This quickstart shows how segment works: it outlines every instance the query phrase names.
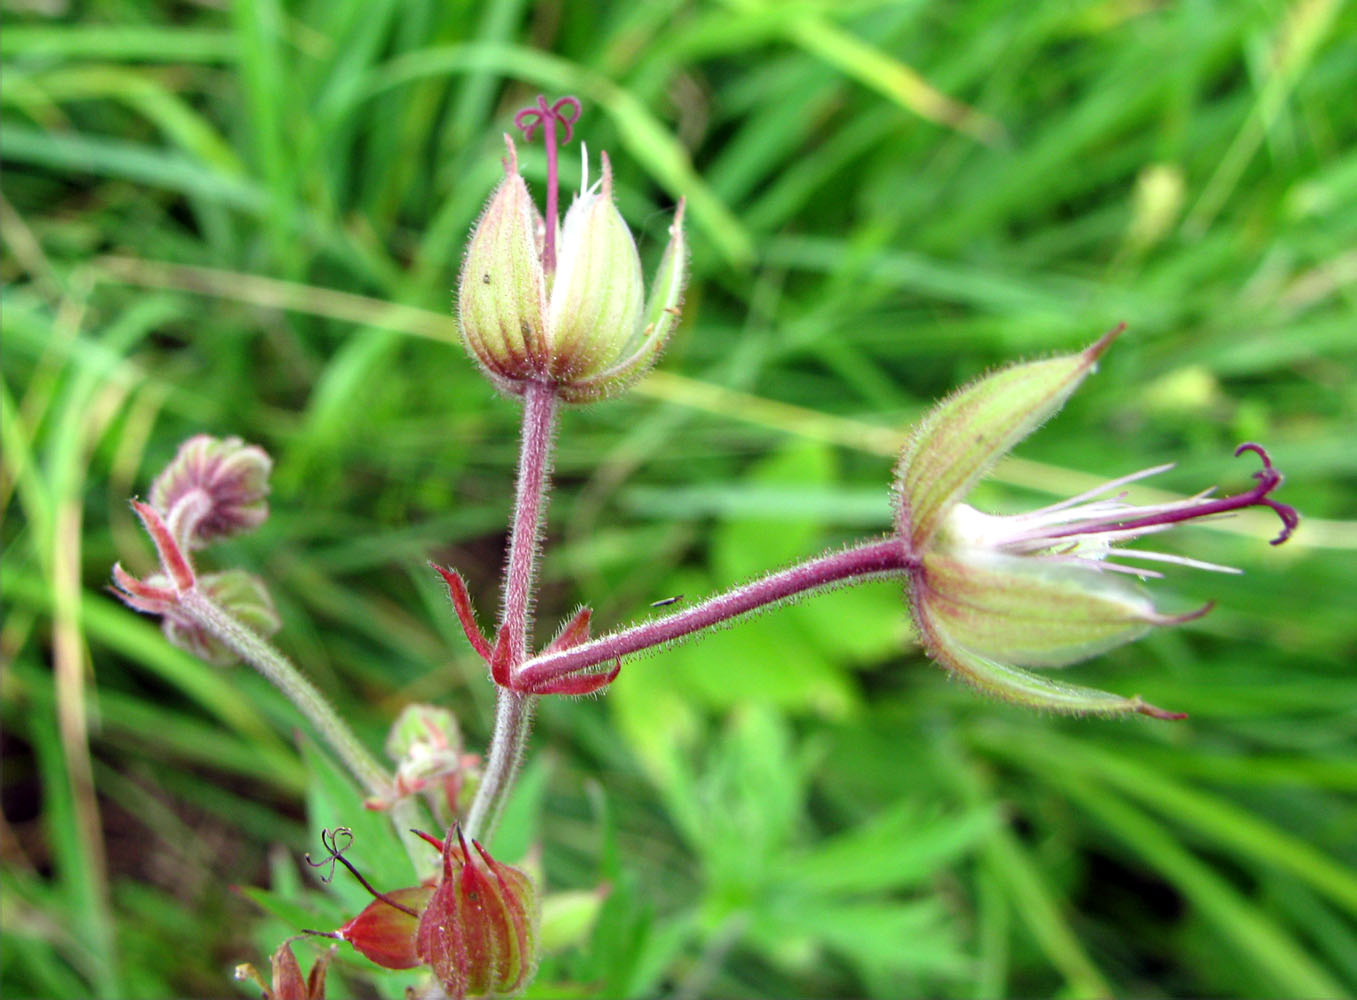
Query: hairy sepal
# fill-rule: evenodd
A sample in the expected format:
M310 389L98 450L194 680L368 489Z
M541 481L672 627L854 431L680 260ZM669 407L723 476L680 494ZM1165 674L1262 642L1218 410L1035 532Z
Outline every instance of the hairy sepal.
M1078 354L1013 365L990 374L948 396L922 419L904 450L897 470L897 522L902 540L912 554L922 554L938 532L952 506L959 502L997 461L1059 409L1088 374L1122 328L1118 327Z

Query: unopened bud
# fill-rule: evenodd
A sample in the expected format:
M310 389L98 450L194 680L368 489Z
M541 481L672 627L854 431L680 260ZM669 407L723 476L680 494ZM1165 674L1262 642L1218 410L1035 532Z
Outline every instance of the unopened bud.
M496 861L475 841L469 849L459 830L455 839L450 832L443 844L443 875L418 923L417 948L420 958L430 966L443 990L455 1000L475 996L510 996L526 987L536 969L539 911L534 884L524 872Z
M427 904L434 891L432 885L395 890L375 899L356 916L338 929L333 936L350 943L357 951L376 964L389 969L410 969L423 964L416 950L416 936L419 925L419 914Z
M234 973L235 980L253 980L262 990L263 1000L325 1000L325 983L328 966L334 955L333 947L319 955L309 975L304 979L289 940L280 945L273 955L271 962L271 982L266 984L253 965L246 963L237 966Z
M636 244L613 201L611 168L605 155L601 181L581 191L567 213L551 271L539 235L544 224L517 169L516 153L510 140L505 179L496 190L470 239L458 291L458 320L467 347L498 386L517 395L530 381L551 384L563 401L586 402L616 394L642 376L654 364L677 323L686 270L681 204L670 230L672 236L647 303Z
M175 538L187 549L200 548L216 540L250 531L259 526L269 514L266 499L272 461L262 449L234 437L222 439L198 434L184 442L173 459L155 480L150 493L150 504L162 514Z
M370 800L369 808L387 808L397 800L421 792L427 792L441 823L450 824L468 808L479 784L481 757L464 752L462 736L455 715L446 709L424 704L413 704L405 707L390 730L386 745L387 754L397 765L391 798Z
M245 570L233 569L197 577L197 587L218 607L259 635L268 636L277 632L282 624L264 582ZM174 645L214 665L227 666L239 661L238 655L217 638L171 604L163 609L162 628L167 639ZM147 579L146 584L153 586L169 586L168 578L158 574Z
M456 717L450 710L429 704L415 703L404 707L391 727L385 745L386 753L391 760L398 763L413 753L447 751L458 754L462 751L463 740ZM420 747L429 748L420 752Z

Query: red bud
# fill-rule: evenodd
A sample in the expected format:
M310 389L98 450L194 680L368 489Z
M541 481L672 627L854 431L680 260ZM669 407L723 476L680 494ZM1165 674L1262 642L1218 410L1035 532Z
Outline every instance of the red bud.
M443 876L418 922L417 953L431 968L446 993L457 1000L470 996L515 994L528 984L536 968L536 930L539 916L534 885L525 873L496 861L475 841L473 855L459 831L455 844L451 833L443 842Z
M374 963L389 969L409 969L423 964L416 951L416 933L419 926L418 913L424 909L434 891L433 886L418 886L393 891L373 901L359 914L336 931L335 936L350 943L359 952ZM394 906L391 901L407 907L413 914Z

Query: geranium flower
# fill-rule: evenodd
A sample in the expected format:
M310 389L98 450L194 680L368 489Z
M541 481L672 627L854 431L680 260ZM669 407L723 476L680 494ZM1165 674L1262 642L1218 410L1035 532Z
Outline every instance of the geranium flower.
M1181 615L1159 612L1138 581L1162 575L1139 562L1170 563L1225 573L1237 570L1178 555L1126 547L1129 542L1185 522L1255 506L1267 506L1279 514L1284 528L1272 544L1284 542L1300 521L1295 509L1270 497L1283 480L1261 445L1246 442L1234 453L1253 452L1264 462L1254 489L1218 499L1210 489L1183 501L1139 507L1125 503L1121 487L1172 467L1159 466L1116 479L1092 491L1025 514L998 516L982 513L961 501L996 461L1061 407L1120 331L1119 327L1079 354L1011 366L970 384L943 401L922 420L904 451L897 471L897 526L908 560L910 611L926 651L952 673L985 692L1016 703L1068 713L1139 713L1161 718L1183 718L1141 700L1051 680L1022 668L1065 666L1135 640L1154 627L1184 623L1209 611L1211 605Z

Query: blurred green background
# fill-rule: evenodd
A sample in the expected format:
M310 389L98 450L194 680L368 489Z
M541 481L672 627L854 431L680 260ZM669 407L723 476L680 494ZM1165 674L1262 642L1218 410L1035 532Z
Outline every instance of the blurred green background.
M1069 670L1070 678L1192 713L1184 724L1056 719L980 700L928 664L914 645L897 585L874 584L780 610L688 646L630 662L606 698L543 705L526 782L496 847L514 857L536 840L549 888L611 890L583 941L546 956L533 996L1337 996L1357 992L1357 503L1357 15L1336 0L932 2L298 0L179 3L35 1L5 4L3 100L3 752L3 995L118 998L229 994L231 967L343 912L297 860L315 841L330 778L291 707L249 671L200 666L106 592L112 562L145 573L152 555L127 506L189 434L242 435L276 456L273 516L264 529L204 557L264 575L286 621L279 639L376 749L401 705L419 699L455 708L474 748L484 745L493 694L426 559L466 572L483 615L493 613L516 449L517 406L492 394L458 346L449 308L463 241L500 171L501 133L537 92L578 94L586 109L577 137L613 155L620 204L653 263L678 195L691 204L692 277L683 324L657 374L624 399L564 414L539 619L543 638L583 600L606 628L845 541L888 531L891 463L904 431L930 400L1002 361L1080 347L1120 320L1131 327L1080 395L981 490L977 503L1016 510L1155 463L1178 461L1158 489L1241 488L1256 466L1228 453L1248 438L1268 444L1307 523L1279 550L1267 516L1184 530L1168 546L1246 569L1240 578L1176 571L1154 588L1164 608L1218 600L1213 615ZM400 995L346 947L331 974L331 996ZM292 922L246 898L251 885L299 902ZM539 146L522 157L538 191L545 166ZM381 872L361 838L349 857Z

